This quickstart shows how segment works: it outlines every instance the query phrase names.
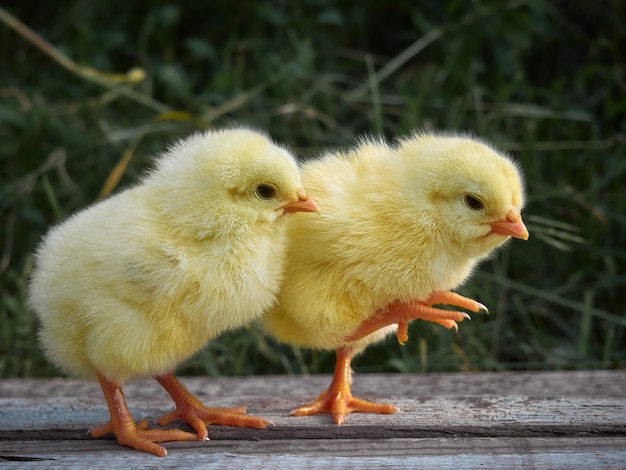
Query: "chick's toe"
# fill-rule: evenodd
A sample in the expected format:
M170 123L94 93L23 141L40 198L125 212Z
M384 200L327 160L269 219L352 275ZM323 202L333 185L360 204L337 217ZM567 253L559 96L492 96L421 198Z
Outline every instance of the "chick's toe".
M336 366L332 382L326 391L322 392L316 400L309 404L290 411L290 415L295 416L306 416L316 414L327 413L331 414L335 423L339 425L345 423L345 415L354 412L363 412L385 414L392 414L400 410L392 404L379 404L356 398L352 396L350 379L351 371L350 365L352 358L352 351L350 347L342 347L337 350Z
M136 424L129 411L120 385L110 380L98 373L98 378L110 412L111 420L105 424L94 428L89 431L92 436L97 438L110 433L114 434L119 444L162 457L167 455L166 449L154 443L157 442L198 440L195 434L176 429L163 430L155 429L149 429L146 420Z
M355 341L391 324L398 324L397 339L403 345L408 339L408 321L416 319L420 319L436 323L448 328L458 329L457 323L470 318L468 314L464 312L434 308L433 305L448 305L463 308L475 312L482 310L487 311L487 307L476 301L451 292L434 291L425 300L397 301L390 303L363 322L359 326L346 340Z
M198 439L203 440L208 439L207 425L213 424L264 429L270 422L261 418L246 416L246 408L242 406L226 408L214 408L206 407L177 380L173 374L166 374L155 378L165 389L176 404L175 410L161 417L158 421L158 425L166 425L177 420L184 420L196 431Z

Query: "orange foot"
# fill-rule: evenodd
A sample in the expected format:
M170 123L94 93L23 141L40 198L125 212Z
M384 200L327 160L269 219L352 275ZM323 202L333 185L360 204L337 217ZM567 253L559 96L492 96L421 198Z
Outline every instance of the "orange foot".
M136 424L129 411L120 385L107 379L98 372L98 379L106 399L111 416L111 420L105 424L94 428L89 431L91 435L97 438L112 432L116 437L119 444L162 457L167 455L166 449L154 443L157 442L198 440L195 434L173 429L169 430L148 429L148 424L145 420Z
M351 395L350 365L352 357L352 350L348 347L341 347L336 352L337 357L335 372L331 383L328 389L320 394L316 401L308 405L303 406L291 411L289 415L302 416L323 413L330 413L335 423L339 425L345 423L345 415L352 412L364 412L386 414L391 414L399 410L398 408L389 404L379 404L356 398Z
M451 292L435 291L426 299L422 301L413 300L409 301L395 301L378 311L364 322L348 337L347 341L355 341L391 324L398 324L397 340L403 345L408 339L408 321L415 319L421 319L437 323L447 328L459 329L457 323L470 318L468 314L464 312L444 310L432 307L432 305L449 305L463 308L475 312L482 310L488 311L486 306L478 302L455 293Z
M266 427L270 422L260 418L245 416L246 408L242 406L229 408L210 408L203 405L198 399L185 389L181 383L171 373L154 377L165 389L177 405L175 410L165 415L158 420L158 425L166 425L176 420L184 420L197 432L197 438L204 441L208 438L207 424L214 424L262 429Z

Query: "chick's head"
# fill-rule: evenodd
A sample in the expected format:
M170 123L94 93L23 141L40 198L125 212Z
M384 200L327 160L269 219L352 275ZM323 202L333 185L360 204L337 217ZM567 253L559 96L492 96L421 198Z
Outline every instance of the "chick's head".
M527 239L528 233L521 219L521 212L524 202L524 193L522 177L520 171L514 162L488 145L472 138L457 135L417 134L400 143L399 152L404 158L405 197L427 203L420 206L430 208L425 215L436 235L445 242L448 249L455 250L461 255L476 258L484 257L511 237Z
M185 236L198 238L249 230L251 226L271 228L274 224L279 222L283 213L299 211L317 211L318 207L303 189L297 165L292 155L284 148L275 144L264 134L243 128L195 134L171 147L167 153L158 159L156 171L151 175L154 190L161 210L176 231Z

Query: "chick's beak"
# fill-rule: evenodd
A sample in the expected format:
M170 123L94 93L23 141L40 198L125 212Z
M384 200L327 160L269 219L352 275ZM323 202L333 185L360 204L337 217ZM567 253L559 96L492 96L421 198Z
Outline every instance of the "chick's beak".
M282 206L283 213L302 212L315 212L319 213L320 209L316 202L302 190L299 190L297 194L298 196L298 200L286 204Z
M504 220L493 222L490 223L491 229L491 233L495 233L510 236L524 240L528 240L529 236L529 232L523 222L520 213L512 209L507 214Z

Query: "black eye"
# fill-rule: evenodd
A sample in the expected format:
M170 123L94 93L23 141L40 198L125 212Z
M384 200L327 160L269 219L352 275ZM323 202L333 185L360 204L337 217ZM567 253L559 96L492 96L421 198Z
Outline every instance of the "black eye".
M276 197L277 190L274 186L266 184L261 184L256 187L255 192L258 197L264 200L268 200Z
M482 201L473 195L467 194L464 198L465 203L470 209L475 210L481 210L485 207Z

